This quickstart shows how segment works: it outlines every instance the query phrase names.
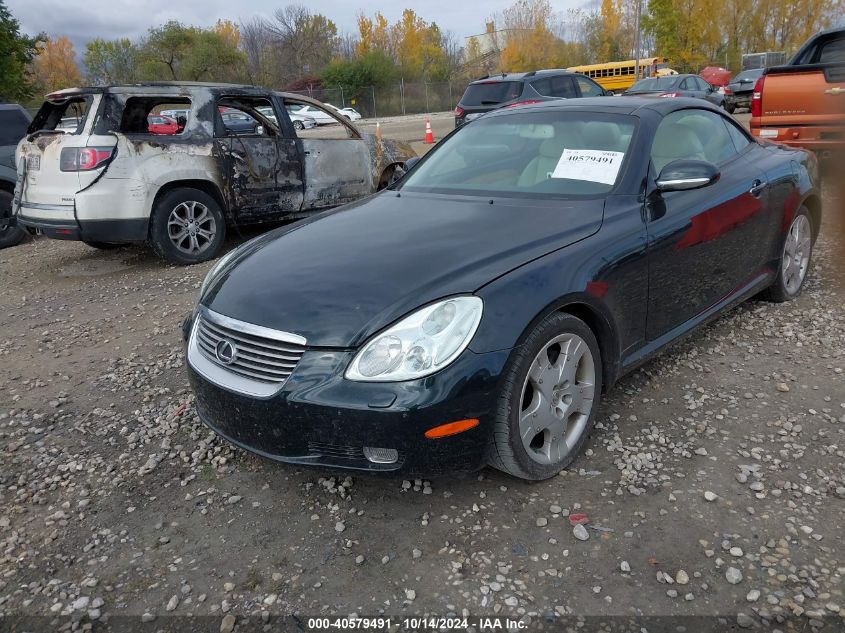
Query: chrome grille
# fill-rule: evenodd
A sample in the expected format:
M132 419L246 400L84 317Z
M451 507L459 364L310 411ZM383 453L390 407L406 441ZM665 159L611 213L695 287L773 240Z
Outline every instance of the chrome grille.
M206 309L198 313L195 328L195 340L199 351L205 358L219 368L250 380L280 387L292 373L305 351L305 346L294 341L303 338L237 321L212 312ZM233 353L231 362L223 362L218 346L226 342L231 344Z

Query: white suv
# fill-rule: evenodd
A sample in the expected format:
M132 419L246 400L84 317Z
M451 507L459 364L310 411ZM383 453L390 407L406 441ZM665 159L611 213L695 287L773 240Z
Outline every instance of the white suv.
M57 239L75 239L99 248L110 248L117 244L148 241L159 255L174 263L191 264L215 257L223 246L227 225L269 222L296 218L361 198L389 184L414 153L406 144L362 134L340 115L309 98L245 86L187 83L156 83L143 85L70 89L49 94L15 153L19 175L12 207L19 223ZM343 126L333 138L299 138L285 107L299 104L326 113ZM148 115L179 109L190 111L174 131L151 133ZM225 123L220 113L238 111L252 122L249 127ZM62 121L72 116L81 122L76 128L61 128Z

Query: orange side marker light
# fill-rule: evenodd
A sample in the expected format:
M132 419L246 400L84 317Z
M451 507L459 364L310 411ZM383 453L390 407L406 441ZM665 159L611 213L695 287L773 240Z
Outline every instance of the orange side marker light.
M465 419L441 425L425 431L425 437L429 439L435 439L455 435L476 427L479 423L479 419Z

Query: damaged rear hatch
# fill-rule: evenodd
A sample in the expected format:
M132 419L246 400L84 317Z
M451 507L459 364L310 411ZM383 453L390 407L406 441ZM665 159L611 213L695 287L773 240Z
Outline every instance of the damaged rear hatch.
M93 184L102 175L115 153L116 137L110 134L95 134L94 130L103 98L102 90L95 89L69 89L50 94L33 119L26 136L19 144L15 156L18 178L13 209L22 223L68 231L69 237L78 227L75 214L75 194Z

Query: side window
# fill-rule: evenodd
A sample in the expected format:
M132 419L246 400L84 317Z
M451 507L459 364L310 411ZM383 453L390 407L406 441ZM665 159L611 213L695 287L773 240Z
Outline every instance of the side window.
M142 97L130 97L126 99L120 119L119 131L125 134L150 134L148 127L151 124L163 124L168 122L159 115L161 110L174 109L190 109L190 99L159 96L144 96ZM176 122L180 126L176 134L183 134L186 121L185 117L176 117Z
M577 75L576 80L578 83L582 97L592 97L601 96L603 93L603 89L597 84L585 77Z
M338 140L360 139L359 135L351 126L342 114L328 107L319 107L312 104L302 104L292 99L285 99L285 106L289 113L312 118L316 124L313 128L295 129L297 136L301 138L308 138Z
M687 78L683 80L679 86L680 91L681 90L692 90L696 89L692 86L689 78Z
M552 79L548 78L538 80L531 84L534 89L541 95L546 96L551 96L551 80Z
M845 37L828 41L820 49L818 63L845 63Z
M736 124L729 120L723 120L728 129L729 134L738 153L740 153L746 149L752 142L748 137L746 133L739 128Z
M263 97L250 97L239 96L235 97L221 97L217 103L218 117L215 127L216 136L276 137L279 132L275 123L261 112L273 111L273 107L269 98Z
M699 90L706 91L710 88L710 84L703 79L701 78L696 78L696 82L697 82L699 86Z
M666 116L658 127L652 147L651 158L657 172L674 160L687 159L705 160L718 165L736 156L738 152L722 117L715 113L704 110L692 109L673 112Z
M567 76L558 76L551 79L552 96L566 98L576 98L577 94L573 80Z

